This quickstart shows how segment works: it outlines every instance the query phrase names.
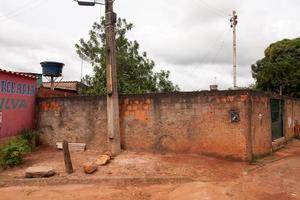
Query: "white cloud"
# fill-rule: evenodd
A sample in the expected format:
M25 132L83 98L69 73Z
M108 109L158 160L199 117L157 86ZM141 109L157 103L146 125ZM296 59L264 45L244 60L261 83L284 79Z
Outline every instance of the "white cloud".
M263 56L264 49L272 42L286 38L299 37L300 27L298 23L300 15L298 9L300 4L298 0L290 0L289 3L278 0L254 0L250 1L240 0L184 0L180 1L168 0L155 0L151 1L143 0L116 0L115 7L119 17L125 18L129 21L134 23L135 27L129 35L130 39L136 39L141 45L141 50L148 52L149 57L157 63L156 70L164 69L171 71L171 79L185 90L193 90L208 89L208 85L213 83L215 76L221 89L226 89L232 85L232 34L229 25L229 15L235 8L238 12L239 17L238 32L238 82L240 86L246 86L252 82L250 66ZM80 80L80 60L75 52L74 44L82 37L86 37L93 22L100 18L100 13L104 15L104 8L96 7L80 7L72 0L26 0L21 3L17 1L7 1L1 3L0 14L0 66L13 70L40 72L39 62L46 60L57 60L65 63L64 74L64 80ZM85 63L84 73L92 73L92 68Z

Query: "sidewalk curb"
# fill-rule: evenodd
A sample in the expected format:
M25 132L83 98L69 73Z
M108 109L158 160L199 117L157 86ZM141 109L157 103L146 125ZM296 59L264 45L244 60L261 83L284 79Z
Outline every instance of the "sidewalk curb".
M133 185L154 184L177 183L184 183L196 181L194 179L186 177L167 177L163 178L157 177L149 177L151 178L145 177L123 178L119 178L115 177L117 178L86 178L82 179L68 178L44 178L24 179L26 178L18 179L1 179L0 182L0 187L23 186L51 186L55 185L78 184L102 184L114 186L115 185L119 186L122 185Z

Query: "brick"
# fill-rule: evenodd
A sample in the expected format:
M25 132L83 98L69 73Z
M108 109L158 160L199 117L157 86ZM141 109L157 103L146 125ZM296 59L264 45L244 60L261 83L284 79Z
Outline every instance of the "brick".
M125 111L124 114L125 118L126 117L130 115L130 112L129 111Z
M144 110L149 110L150 108L150 106L146 104L144 104L143 107Z
M84 173L89 174L91 174L97 171L98 165L93 162L87 162L83 164L83 169Z
M240 97L242 102L244 102L248 100L248 95L241 95L241 97Z
M136 111L137 109L137 105L133 105L132 108L133 111Z
M125 105L129 104L129 99L124 99L124 104L127 104Z
M128 111L131 111L132 110L132 106L130 105L128 105L127 108Z

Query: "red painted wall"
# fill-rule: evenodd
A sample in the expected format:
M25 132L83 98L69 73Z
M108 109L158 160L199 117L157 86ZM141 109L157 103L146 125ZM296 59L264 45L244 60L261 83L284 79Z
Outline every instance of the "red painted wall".
M37 88L37 79L19 75L0 71L0 138L3 138L17 135L20 132L25 129L33 128L34 124L35 103L35 99Z

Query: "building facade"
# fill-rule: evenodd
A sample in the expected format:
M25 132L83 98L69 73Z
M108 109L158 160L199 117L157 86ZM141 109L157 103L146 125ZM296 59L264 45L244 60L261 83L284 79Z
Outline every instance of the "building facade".
M17 135L24 129L30 129L34 128L35 123L35 101L37 89L37 80L35 76L14 72L4 70L0 69L0 139L1 139Z

